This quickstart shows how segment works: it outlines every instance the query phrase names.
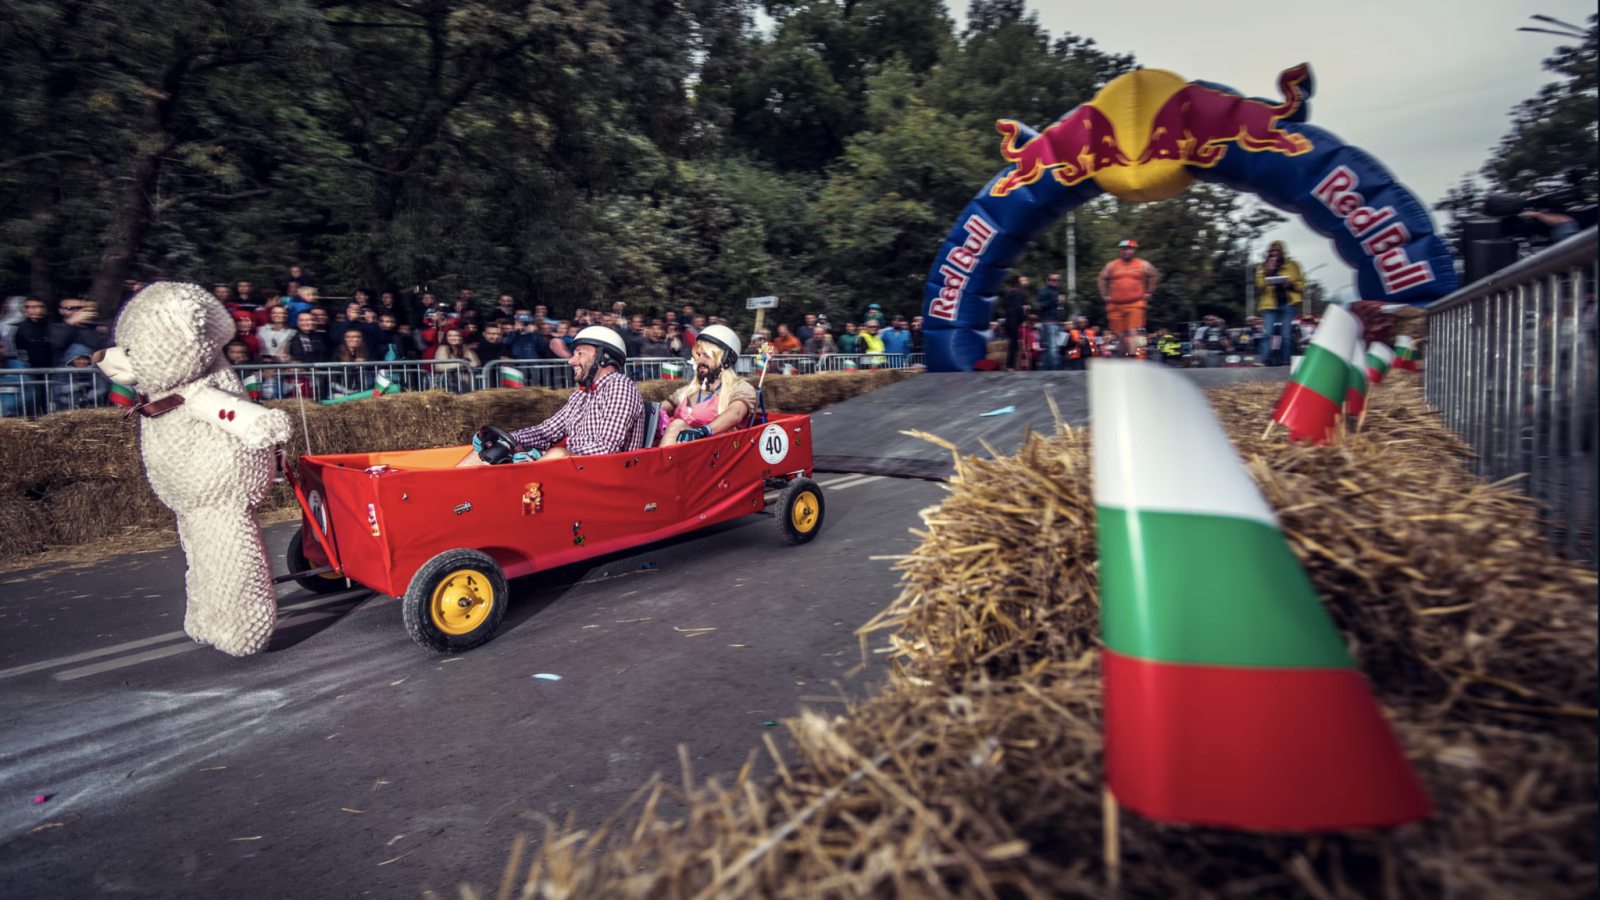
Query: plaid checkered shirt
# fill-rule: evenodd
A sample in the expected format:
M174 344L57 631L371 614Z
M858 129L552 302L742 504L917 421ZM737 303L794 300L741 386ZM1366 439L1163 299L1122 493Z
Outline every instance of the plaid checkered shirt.
M589 389L576 389L557 413L538 425L513 432L511 437L522 445L547 450L563 437L567 438L567 448L572 454L583 456L635 451L643 446L645 438L644 406L640 392L634 382L621 373L613 371L601 375Z

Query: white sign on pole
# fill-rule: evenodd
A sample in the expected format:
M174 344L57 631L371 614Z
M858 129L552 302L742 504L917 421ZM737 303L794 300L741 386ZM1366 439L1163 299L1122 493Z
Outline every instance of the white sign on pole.
M779 298L776 296L766 296L747 299L747 309L754 310L776 308Z

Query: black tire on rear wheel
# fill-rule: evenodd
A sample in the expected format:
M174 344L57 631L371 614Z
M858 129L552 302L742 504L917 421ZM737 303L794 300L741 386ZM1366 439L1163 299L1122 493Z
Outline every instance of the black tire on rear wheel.
M798 545L811 541L821 529L825 514L825 505L820 487L810 478L798 477L791 481L777 500L775 517L784 540L787 544Z
M484 553L469 549L453 549L435 556L417 570L402 601L404 619L409 635L422 646L440 653L464 652L487 642L504 617L509 599L506 578L497 563Z
M299 586L308 591L322 594L338 592L347 589L347 581L343 576L331 572L323 574L294 579ZM286 561L290 574L309 571L316 567L305 557L303 545L303 531L296 531L290 541L286 554Z

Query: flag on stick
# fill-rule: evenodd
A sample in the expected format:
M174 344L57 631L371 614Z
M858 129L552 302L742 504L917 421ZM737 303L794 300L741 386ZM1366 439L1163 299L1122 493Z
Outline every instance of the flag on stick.
M251 370L244 375L243 386L251 400L259 400L261 392L261 384L258 372Z
M1123 805L1148 817L1186 823L1269 830L1321 830L1395 826L1429 815L1433 809L1331 620L1280 531L1274 514L1246 472L1199 389L1179 373L1130 361L1105 361L1089 373L1102 604L1105 760L1108 785ZM1229 559L1226 578L1214 575L1216 559ZM1187 485L1183 492L1168 491L1167 484Z
M1352 344L1349 357L1349 380L1345 401L1345 412L1351 416L1362 416L1365 410L1366 396L1368 389L1366 370L1366 350L1364 341L1358 336Z
M1395 353L1391 348L1380 342L1374 342L1368 346L1367 363L1367 370L1370 383L1375 385L1381 383L1385 375L1395 362Z
M1329 304L1304 355L1302 363L1294 370L1273 414L1273 420L1287 426L1292 440L1308 440L1323 444L1330 441L1346 399L1351 379L1349 358L1350 349L1359 336L1360 327L1355 318L1341 307Z
M526 375L518 368L511 366L502 366L499 370L500 374L499 381L499 387L521 388L526 387Z
M1414 339L1409 336L1397 336L1395 350L1396 356L1394 367L1406 371L1416 372L1421 371L1416 351Z
M138 405L138 396L136 390L129 386L113 382L110 389L109 399L113 404L131 409Z

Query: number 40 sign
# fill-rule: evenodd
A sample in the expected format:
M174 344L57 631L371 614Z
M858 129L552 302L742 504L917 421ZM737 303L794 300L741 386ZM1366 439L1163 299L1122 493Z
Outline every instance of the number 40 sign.
M778 464L786 457L789 446L789 440L787 434L782 426L777 424L769 424L760 435L758 447L762 458L769 464Z

